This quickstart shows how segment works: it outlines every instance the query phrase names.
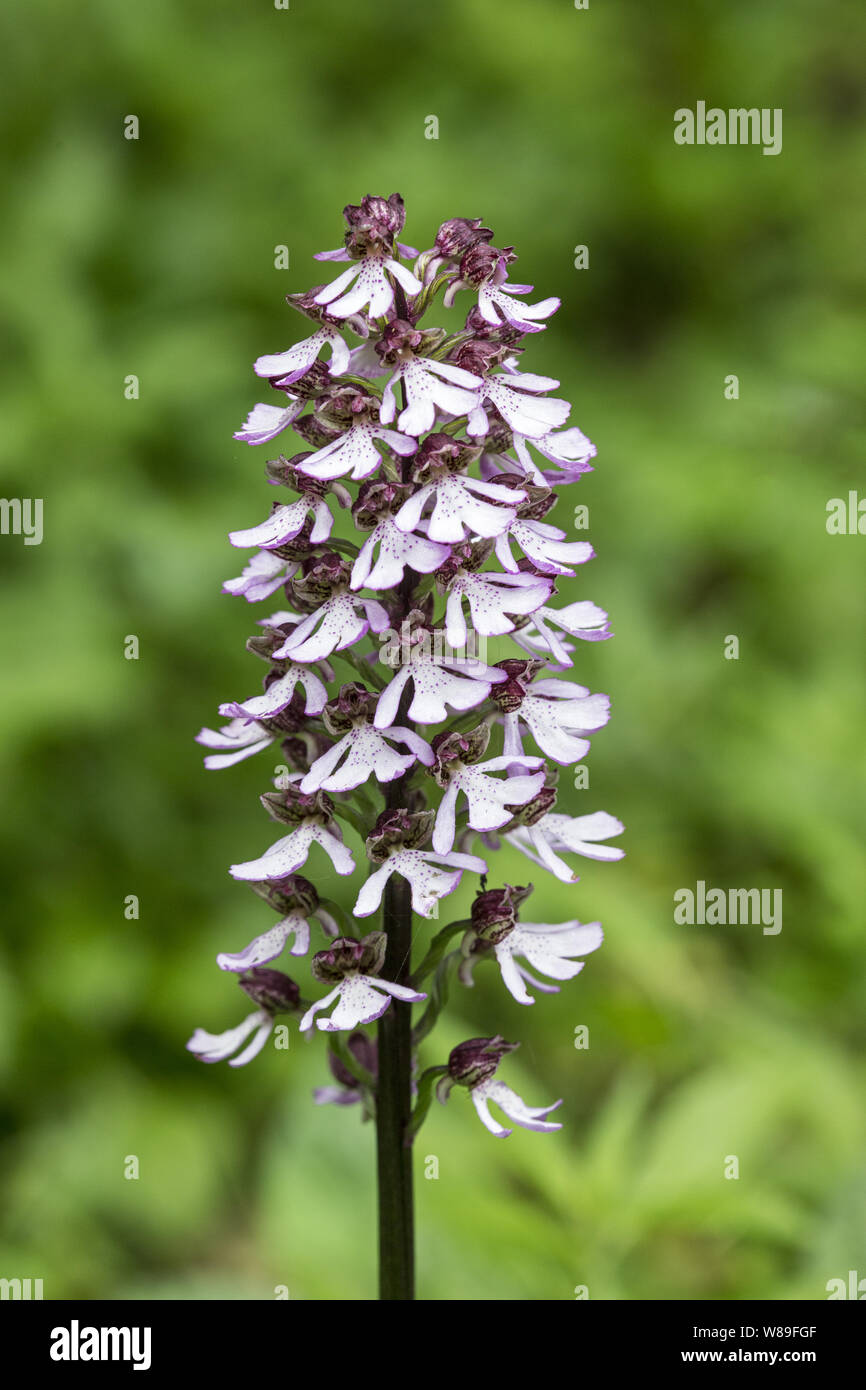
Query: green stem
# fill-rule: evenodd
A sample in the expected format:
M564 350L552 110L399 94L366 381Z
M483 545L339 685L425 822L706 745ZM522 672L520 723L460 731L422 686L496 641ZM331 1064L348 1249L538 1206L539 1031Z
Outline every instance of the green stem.
M435 1091L435 1085L440 1076L447 1073L447 1066L440 1065L427 1068L419 1079L417 1099L406 1131L405 1142L410 1146L425 1120L430 1108Z
M445 956L440 961L436 969L428 1005L413 1031L413 1042L417 1045L430 1033L447 1001L449 988L449 972L452 964L460 958L461 953L459 949Z
M429 973L438 966L452 937L459 933L463 933L470 930L472 926L471 919L461 919L450 924L439 931L433 939L426 955L413 974L413 987L417 989Z
M394 999L378 1024L377 1148L380 1284L380 1300L414 1300L414 1228L412 1151L404 1142L411 1113L412 1036L410 1005ZM411 968L411 911L410 884L401 876L393 873L385 890L383 926L388 938L383 978L407 985Z

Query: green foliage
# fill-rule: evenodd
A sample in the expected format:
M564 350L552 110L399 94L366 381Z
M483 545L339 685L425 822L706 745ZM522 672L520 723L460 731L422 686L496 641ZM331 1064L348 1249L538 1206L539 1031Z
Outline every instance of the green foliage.
M271 831L258 806L273 758L206 775L191 736L223 700L253 694L260 671L242 647L256 614L218 590L238 564L224 534L266 514L265 457L230 438L262 391L249 366L257 353L289 347L299 329L282 296L320 278L311 253L339 244L341 206L369 191L405 195L408 240L425 247L445 216L479 215L521 253L516 276L565 301L550 329L534 340L532 370L557 375L599 462L552 517L570 529L570 507L586 502L598 558L560 592L609 608L617 638L580 650L577 678L613 694L614 720L593 742L589 790L562 789L561 809L614 811L628 826L622 865L586 865L573 891L536 871L532 918L603 920L607 943L563 993L521 1010L486 966L472 992L454 987L442 1037L424 1044L426 1066L464 1037L498 1031L525 1044L502 1071L534 1104L565 1096L561 1134L492 1140L461 1092L433 1110L417 1144L421 1296L432 1299L571 1299L580 1284L595 1298L823 1298L826 1280L864 1266L863 1091L863 539L826 534L825 502L863 483L862 166L862 6L761 3L570 6L566 0L448 0L440 6L219 0L131 5L39 1L0 20L6 62L0 271L9 348L0 439L4 496L44 497L44 544L0 537L6 929L0 960L2 1274L44 1278L46 1297L216 1297L369 1298L374 1287L373 1132L354 1112L310 1106L310 1089L326 1080L325 1047L297 1038L240 1072L198 1065L182 1046L196 1024L218 1031L242 1018L248 1002L212 961L264 928L268 910L225 870L264 849ZM673 109L696 101L784 108L784 152L674 146ZM784 928L675 926L671 895L695 883L783 889ZM319 889L351 909L353 891L323 859L310 866ZM531 865L508 851L490 881L526 882ZM274 269L274 246L286 243L292 269ZM140 659L123 660L125 635L139 636ZM573 269L575 244L589 246L589 270ZM739 661L722 658L727 634L740 637ZM128 113L140 117L139 141L122 138ZM123 398L126 375L140 377L140 400ZM124 919L126 895L140 896L140 919ZM126 1155L139 1156L139 1180L124 1179ZM423 138L428 114L439 116L439 140ZM739 400L723 398L728 374L739 376ZM468 884L448 914L468 915Z

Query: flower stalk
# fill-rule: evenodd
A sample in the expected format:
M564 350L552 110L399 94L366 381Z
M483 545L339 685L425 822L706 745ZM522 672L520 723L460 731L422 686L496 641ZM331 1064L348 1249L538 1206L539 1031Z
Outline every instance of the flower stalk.
M286 298L308 322L308 334L290 348L258 358L253 368L281 399L257 404L234 438L253 447L296 434L296 446L266 463L267 483L285 491L262 522L230 532L231 545L254 553L224 590L249 602L274 605L246 646L266 667L261 693L220 705L224 727L200 730L208 769L226 768L272 747L283 761L261 802L280 834L264 851L229 870L279 916L240 950L219 952L217 966L235 977L256 1010L220 1035L197 1029L187 1046L200 1060L242 1067L266 1047L278 1017L297 1018L302 1034L328 1033L330 1081L315 1090L317 1104L357 1105L376 1128L381 1300L414 1299L413 1142L436 1100L465 1089L484 1127L499 1138L511 1133L489 1106L522 1128L548 1134L562 1127L547 1117L561 1103L529 1107L496 1073L517 1045L497 1035L466 1040L442 1059L429 1040L454 988L472 988L476 969L490 962L515 1001L527 1006L576 976L602 939L600 923L527 921L523 907L533 888L499 883L488 861L503 842L565 885L578 882L573 856L618 860L624 852L609 843L624 827L605 811L574 817L557 808L557 771L583 759L609 716L609 700L569 679L578 642L609 639L608 614L588 599L557 606L557 583L593 558L593 548L545 521L559 493L591 469L596 448L568 419L570 404L552 394L560 382L521 369L524 346L560 305L557 299L528 302L532 287L509 280L514 248L497 248L479 219L449 218L421 254L403 243L404 202L397 194L346 206L344 245L316 259L349 263L332 281ZM368 866L349 915L329 882L325 898L303 873L355 875L357 851L343 839L343 826L361 841ZM425 926L468 873L479 877L471 914L430 935ZM447 307L463 292L473 297L462 330L421 324L441 294ZM284 952L310 965L309 994L272 964ZM507 637L515 644L507 658L488 664L485 643ZM340 511L352 517L354 540L334 533ZM412 1008L426 1004L413 1028Z

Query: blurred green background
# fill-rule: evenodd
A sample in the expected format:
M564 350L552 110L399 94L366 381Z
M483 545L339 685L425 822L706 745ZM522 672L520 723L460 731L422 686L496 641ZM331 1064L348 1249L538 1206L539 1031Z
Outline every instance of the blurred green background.
M282 297L322 280L311 253L340 244L342 206L368 192L404 194L409 242L424 248L447 216L479 215L521 253L515 276L564 301L550 329L529 342L526 369L555 374L599 452L596 469L560 503L554 521L587 502L597 559L561 592L595 600L611 612L616 640L580 649L576 676L613 696L614 719L592 744L589 790L563 790L559 809L612 811L628 824L622 864L585 864L576 890L537 872L532 917L603 919L607 943L576 982L529 1010L515 1004L490 967L454 999L430 1062L463 1037L499 1031L524 1043L505 1073L531 1104L565 1096L561 1134L493 1140L460 1094L433 1112L418 1146L419 1294L426 1299L569 1300L585 1284L592 1298L824 1298L827 1279L866 1270L864 1140L864 538L826 534L825 503L864 484L864 113L862 5L760 0L571 5L570 0L442 0L439 4L165 0L136 5L42 1L5 10L2 185L3 497L44 497L44 544L0 537L4 655L0 699L5 858L0 997L2 1276L43 1277L46 1298L230 1298L367 1299L375 1293L372 1128L351 1111L312 1107L309 1091L325 1079L323 1040L266 1053L244 1070L201 1066L183 1050L192 1027L229 1028L250 1006L213 957L241 946L272 919L226 865L258 854L275 836L258 804L273 758L206 775L192 737L221 701L254 693L262 670L242 649L254 611L218 590L239 567L225 535L266 515L265 458L230 437L262 391L250 369L255 355L288 347L303 326ZM674 145L673 111L696 104L783 108L784 152ZM784 890L784 930L674 925L673 892L696 883ZM361 876L339 883L318 859L311 876L350 905ZM497 875L522 883L531 865L503 853ZM126 634L139 636L140 660L123 659ZM124 919L126 895L140 896L140 920ZM290 247L291 269L274 269L276 245ZM128 114L140 118L139 141L122 138ZM739 661L722 656L729 633L740 637ZM128 374L140 377L140 399L123 398ZM124 1157L135 1154L141 1178L124 1180ZM726 1156L739 1157L740 1179L724 1180ZM589 1026L590 1049L574 1049L577 1025ZM589 247L589 269L573 268L577 244ZM739 376L739 400L724 399L727 375ZM439 117L439 140L424 139L426 116Z

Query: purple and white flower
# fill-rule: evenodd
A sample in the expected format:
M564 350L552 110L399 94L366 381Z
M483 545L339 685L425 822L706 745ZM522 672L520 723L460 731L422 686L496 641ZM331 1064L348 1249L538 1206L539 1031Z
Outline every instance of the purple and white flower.
M308 716L320 715L327 702L328 694L325 683L310 666L291 663L286 670L269 684L264 694L254 696L243 702L230 702L220 705L219 711L222 715L244 720L271 718L277 715L290 704L299 685L305 695L303 713ZM333 680L333 670L323 662L323 672L329 680Z
M397 408L395 389L398 382L402 381L408 402L397 419L398 429L411 436L419 436L434 427L437 408L449 415L459 416L475 409L481 380L478 376L454 364L420 356L410 355L399 362L384 388L380 416L381 421L387 424L394 420Z
M401 776L418 761L426 766L432 765L434 758L429 744L410 728L393 725L382 733L369 723L358 723L315 761L300 783L301 792L308 793L320 790L339 792L350 790L367 782L372 774L381 783L387 783ZM403 745L409 752L401 755L391 746L391 742Z
M500 829L513 818L515 808L523 806L533 799L544 786L545 774L542 769L529 775L517 774L500 779L491 775L511 768L515 760L512 756L501 756L474 763L462 763L458 758L447 765L448 782L437 812L432 842L434 850L441 854L451 851L456 833L456 807L459 795L465 796L468 804L468 822L471 829L482 832ZM520 759L523 766L540 768L544 760L538 757Z
M519 1096L504 1083L496 1079L495 1073L503 1056L518 1045L504 1042L500 1036L492 1038L478 1038L469 1040L453 1049L449 1057L447 1075L443 1076L436 1088L438 1097L443 1104L455 1085L469 1088L471 1098L480 1119L487 1129L497 1137L507 1137L513 1132L499 1123L489 1112L489 1104L494 1102L516 1125L538 1132L552 1132L562 1127L556 1122L547 1122L544 1118L561 1104L561 1099L546 1107L528 1107Z
M596 732L608 722L610 710L609 696L602 694L592 694L587 687L555 679L535 681L526 692L518 708L504 714L504 753L514 761L525 762L520 733L520 724L526 724L541 751L562 765L572 765L585 755L590 745L584 734Z
M508 324L524 333L535 333L543 330L544 325L536 321L549 318L560 306L560 298L553 297L545 299L533 305L523 304L513 296L532 293L533 285L507 283L507 271L504 262L501 258L493 275L478 285L478 307L483 318L492 325Z
M558 1108L562 1103L561 1099L547 1106L537 1107L527 1106L520 1096L500 1080L492 1078L479 1083L470 1090L470 1097L481 1122L495 1137L508 1138L514 1131L504 1126L490 1113L489 1106L492 1102L516 1125L535 1132L546 1133L554 1132L563 1128L560 1123L546 1121L545 1117Z
M584 473L593 470L590 461L597 453L596 447L579 428L573 426L555 433L549 433L539 437L529 436L527 432L514 431L513 446L518 459L526 472L538 483L549 485L556 483L567 484L575 481ZM550 461L558 466L554 469L541 471L530 457L529 444Z
M256 360L253 371L259 376L278 380L281 386L291 385L307 372L324 346L331 346L330 374L337 376L344 374L349 367L349 347L336 327L323 323L310 337L294 345L286 351L276 354L263 355Z
M204 766L209 770L224 769L248 758L265 749L274 742L276 734L247 717L235 717L219 731L203 727L196 736L196 742L217 751L205 757Z
M365 541L353 565L350 586L353 591L366 587L381 591L394 590L401 583L406 565L419 574L433 573L448 558L450 551L446 545L401 529L389 515L378 523ZM378 556L374 559L374 553L378 546Z
M592 546L547 523L556 483L569 483L591 469L596 447L569 420L571 404L555 396L559 380L520 370L521 339L541 331L560 300L531 301L532 285L508 282L514 247L497 248L480 218L450 218L411 270L402 262L418 253L397 240L406 219L397 193L344 207L344 246L316 259L343 263L332 282L286 298L311 323L302 342L255 359L255 375L270 382L279 404L257 403L234 438L252 445L270 441L291 425L305 451L268 459L265 478L285 497L260 524L230 532L231 545L253 550L241 573L225 582L225 593L287 605L263 620L246 647L266 663L260 694L219 705L227 725L199 731L209 769L226 767L277 745L283 762L260 802L280 829L264 854L229 869L273 909L275 923L239 950L217 954L219 969L235 976L256 1010L223 1034L197 1029L187 1046L201 1060L242 1066L265 1047L279 1013L302 1014L301 1031L348 1032L345 1045L331 1042L334 1085L316 1090L317 1103L361 1104L364 1119L376 1117L379 1069L374 1040L357 1031L394 1007L408 1027L410 1006L435 970L434 1002L413 1031L412 1052L436 1020L451 970L469 986L476 962L494 957L511 996L524 1007L577 975L602 938L600 924L520 922L518 913L532 886L487 885L487 863L469 850L502 842L569 884L572 854L613 861L624 854L610 842L624 827L606 812L577 817L556 813L555 763L578 762L608 718L608 697L551 675L571 666L575 640L600 641L611 635L607 615L590 601L549 607L557 580L594 556ZM540 1133L562 1128L548 1118L558 1104L531 1108L495 1074L501 1058L516 1046L497 1036L464 1042L413 1082L401 1080L404 1103L410 1086L419 1099L404 1137L409 1143L436 1093L466 1086L483 1125L498 1138L513 1132L502 1119ZM299 873L317 845L338 875L349 876L357 865L340 827L344 819L363 840L370 871L353 904L359 922L382 909L386 930L344 938L345 914ZM408 901L419 918L435 918L466 872L483 876L468 921L448 922L410 972ZM299 986L269 964L281 956L310 954L313 924L328 941L309 963L325 997L301 1002ZM460 330L422 324L428 308L445 287L446 305L464 288L477 295ZM476 658L485 640L509 634L521 650L491 666ZM352 514L354 537L335 526L332 497ZM356 672L359 679L339 680L327 659L335 653ZM502 754L487 757L491 735L503 723ZM389 784L377 817L377 784ZM523 753L527 735L538 752Z
M493 947L503 981L511 994L520 1004L531 1005L536 1001L526 988L527 982L544 993L556 993L560 987L537 980L517 958L522 958L535 970L555 980L571 980L582 970L585 962L572 959L598 949L603 939L601 924L597 922L586 924L574 920L556 925L518 922L511 931Z
M623 833L624 825L609 813L601 812L575 817L555 812L549 812L533 825L519 827L505 834L504 839L534 863L552 873L563 883L577 882L579 877L560 856L564 853L572 853L597 860L614 861L624 858L625 850L602 842Z
M303 528L308 514L313 516L313 524L308 541L314 545L329 539L333 525L333 517L326 501L315 493L307 493L291 503L276 507L265 521L251 528L236 531L229 533L229 541L234 547L243 548L257 546L266 549L278 547L296 538Z
M551 581L539 576L521 573L505 574L494 572L477 573L460 569L450 580L446 610L446 634L449 645L456 650L465 647L468 639L468 631L463 609L463 600L467 599L475 631L483 635L502 635L513 631L515 626L509 615L524 615L532 613L550 597L552 586Z
M391 277L410 295L418 294L423 287L414 274L393 257L385 254L371 254L354 262L331 283L314 296L314 303L327 307L328 314L336 318L345 318L365 310L374 319L387 314L394 304L394 288ZM342 248L331 252L317 253L316 259L337 261L350 260L348 252Z
M305 402L289 396L289 405L279 406L260 402L254 406L241 429L234 433L233 438L251 445L256 445L270 441L291 424L302 412Z
M258 1007L239 1025L221 1034L213 1034L197 1028L187 1044L187 1049L204 1062L212 1063L225 1060L233 1067L245 1065L261 1051L273 1029L275 1015L296 1013L300 1003L300 992L296 983L282 972L257 966L237 981L242 989ZM251 1040L239 1054L237 1050L252 1035Z
M320 480L328 480L348 476L357 482L369 476L381 465L382 456L373 442L379 439L400 456L408 456L415 452L417 442L407 434L388 428L385 415L380 412L380 423L376 423L365 417L357 419L347 432L299 462L298 472Z
M574 645L562 639L553 629L558 627L564 632L580 640L591 641L605 640L611 636L608 614L591 601L578 601L558 611L544 605L534 612L531 623L515 634L515 640L527 651L548 651L553 659L562 667L569 667L573 664L568 654L574 650Z
M573 575L574 571L569 565L586 563L596 554L589 542L565 542L566 533L558 528L541 521L516 518L496 540L495 553L506 572L517 575L519 567L513 556L511 545L512 538L539 572L551 575Z
M500 375L494 374L485 376L478 394L478 403L470 412L466 432L472 437L486 435L490 428L489 419L482 403L486 400L494 405L514 433L533 439L544 437L564 424L570 412L570 403L564 400L543 396L539 393L558 387L559 380L536 374L514 372Z
M223 592L236 596L242 596L249 602L257 602L270 596L280 588L300 569L299 561L289 561L266 550L261 550L247 562L240 576L224 581Z
M353 593L339 592L326 599L316 611L296 620L297 624L280 648L275 651L274 658L306 663L319 661L335 652L355 644L371 630L378 634L389 627L389 614L376 600L359 597Z
M312 1028L314 1019L318 1029L330 1032L349 1030L377 1020L389 1007L392 997L407 1003L420 1002L428 996L408 987L384 980L378 977L358 973L348 975L323 998L312 1005L300 1022L299 1029L303 1032ZM317 1014L337 1001L329 1018L316 1018Z
M257 936L239 953L218 953L216 960L220 969L238 973L273 960L282 953L290 937L295 937L289 953L295 956L306 955L310 942L310 924L308 918L299 910L294 910L267 931Z
M294 956L304 956L309 949L312 921L317 922L326 937L335 938L339 936L339 928L310 881L296 874L283 879L262 881L255 890L280 916L280 921L273 927L257 936L239 953L220 952L216 962L222 970L237 973L251 972L241 984L247 991L258 990L263 997L256 996L256 1002L276 1004L282 999L291 1002L297 995L297 986L280 972L260 968L281 954L290 938L293 942L289 952Z
M451 474L420 487L401 507L395 519L397 526L407 533L417 530L426 505L432 498L433 506L426 528L429 539L442 543L458 543L471 536L490 538L500 535L515 520L517 504L526 498L524 492L473 478Z
M361 918L369 916L379 908L387 880L396 872L410 883L413 911L426 918L436 917L438 902L456 890L464 870L480 873L487 872L485 861L474 855L451 851L440 853L435 851L399 846L393 850L379 868L369 876L360 891L353 909L354 916Z
M220 1034L212 1034L201 1028L196 1029L186 1047L203 1062L212 1063L226 1060L231 1067L243 1066L259 1054L264 1047L274 1027L274 1016L263 1008L249 1014L241 1024ZM238 1054L238 1049L251 1036L251 1041Z
M460 711L465 711L481 703L488 697L492 685L506 679L504 674L480 661L444 653L440 657L423 644L410 648L406 661L379 697L374 723L380 731L389 728L396 717L403 689L411 679L413 686L413 697L408 709L409 718L420 724L440 723L447 718L447 707Z
M282 878L299 870L306 862L313 844L318 844L329 857L337 873L343 877L354 872L355 864L351 851L344 843L339 828L334 822L324 825L319 817L312 816L296 824L289 833L274 843L259 858L230 866L231 877L240 880L262 882L266 880Z
M384 959L386 939L385 933L372 933L361 941L351 938L339 938L313 958L312 971L316 979L330 983L336 981L333 989L308 1009L299 1023L300 1032L308 1031L315 1023L320 1030L331 1032L353 1029L379 1019L390 1005L392 997L407 1003L419 1002L428 996L407 986L382 979L379 974ZM336 1002L336 1006L328 1019L315 1016Z

